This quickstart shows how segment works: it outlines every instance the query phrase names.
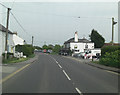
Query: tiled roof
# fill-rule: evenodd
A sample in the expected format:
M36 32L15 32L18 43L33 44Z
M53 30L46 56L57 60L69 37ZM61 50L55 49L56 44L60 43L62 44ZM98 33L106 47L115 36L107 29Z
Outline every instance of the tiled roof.
M79 42L84 43L92 43L92 42L84 38L82 39L78 39L78 42L75 42L74 39L74 38L69 39L67 42L66 40L64 44L70 43L70 42L81 43Z
M6 32L6 28L2 25L0 23L0 31L5 32ZM9 34L13 34L9 29L8 32Z

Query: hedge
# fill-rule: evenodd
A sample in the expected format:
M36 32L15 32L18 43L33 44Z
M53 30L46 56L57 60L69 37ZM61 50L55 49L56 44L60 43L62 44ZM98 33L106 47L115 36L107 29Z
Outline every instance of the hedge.
M34 47L31 45L17 45L15 49L15 50L19 52L24 52L22 53L28 57L34 53Z
M101 49L101 55L103 58L106 52L109 53L116 51L116 50L120 50L120 46L106 46L102 48Z
M101 64L108 66L120 68L120 50L117 50L113 52L108 53L110 52L107 52L103 55L105 56L101 58L99 62Z

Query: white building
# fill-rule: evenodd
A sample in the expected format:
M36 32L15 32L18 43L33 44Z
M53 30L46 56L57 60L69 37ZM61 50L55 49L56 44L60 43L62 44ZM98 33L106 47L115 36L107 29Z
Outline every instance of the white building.
M15 46L18 45L24 45L25 41L26 40L24 40L20 37L18 36L16 32L14 33L13 34L13 41Z
M78 53L83 52L87 49L94 49L94 43L84 38L83 39L79 39L78 36L77 32L75 32L75 37L70 39L64 43L64 47L65 49L69 49L75 53Z
M5 40L6 34L6 28L2 25L0 23L0 55L1 57L2 53L5 53L5 44L6 38ZM13 53L14 51L14 46L13 37L13 33L12 32L8 30L8 42L7 49L9 53Z

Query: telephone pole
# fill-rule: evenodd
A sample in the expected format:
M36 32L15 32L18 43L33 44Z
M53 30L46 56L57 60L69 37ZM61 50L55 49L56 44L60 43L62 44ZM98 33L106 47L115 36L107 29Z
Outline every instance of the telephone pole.
M118 23L114 21L114 16L112 19L112 46L114 42L114 25Z
M8 49L7 51L8 39L8 32L9 20L9 14L11 9L9 8L7 8L7 19L6 30L6 34L5 47L5 59L7 59L7 55Z
M33 45L34 37L32 35L32 47Z

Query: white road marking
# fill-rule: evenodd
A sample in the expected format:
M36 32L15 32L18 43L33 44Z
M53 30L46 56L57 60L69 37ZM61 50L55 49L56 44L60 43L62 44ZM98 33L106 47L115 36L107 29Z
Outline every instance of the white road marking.
M57 60L56 63L58 64Z
M77 92L81 95L82 95L82 92L77 88L75 88Z
M63 67L59 64L57 65L61 68Z
M64 70L63 71L63 72L66 76L68 79L68 80L72 80L70 78Z

